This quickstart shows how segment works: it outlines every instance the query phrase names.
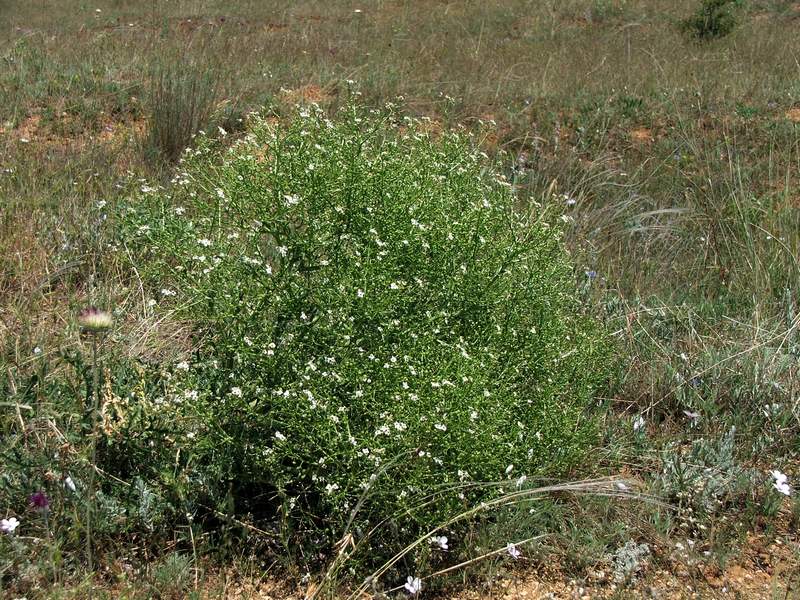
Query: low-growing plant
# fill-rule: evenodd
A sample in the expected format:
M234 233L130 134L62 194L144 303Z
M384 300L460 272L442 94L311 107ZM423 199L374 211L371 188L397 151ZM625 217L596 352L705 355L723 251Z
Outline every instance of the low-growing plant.
M487 494L469 482L563 473L583 458L593 441L593 420L586 410L608 373L608 345L601 330L579 314L572 271L556 228L541 220L536 210L516 210L513 191L461 134L447 133L432 138L415 121L398 119L394 113L369 114L351 106L335 123L309 108L286 127L256 116L247 135L226 151L207 139L186 154L172 187L162 194L149 189L130 203L125 216L126 237L153 295L171 303L196 329L196 359L181 370L166 404L194 415L185 477L199 483L207 500L280 523L286 546L301 531L304 543L327 548L349 524L361 532L392 516L381 537L406 539ZM422 493L438 500L414 506ZM376 541L376 557L390 549Z
M697 38L703 40L721 38L731 33L738 23L735 10L740 4L740 0L701 0L694 14L683 22L683 28Z

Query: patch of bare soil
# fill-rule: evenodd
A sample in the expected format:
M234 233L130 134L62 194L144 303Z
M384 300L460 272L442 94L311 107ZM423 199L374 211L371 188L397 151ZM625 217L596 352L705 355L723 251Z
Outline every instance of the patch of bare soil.
M786 111L785 115L786 119L795 123L800 123L800 107L795 107Z
M80 151L96 143L118 146L132 137L141 136L146 128L144 120L124 121L106 119L100 131L91 131L82 126L75 117L62 113L56 121L44 122L40 114L33 114L27 117L16 127L0 126L0 134L20 144L30 144L35 147L49 150Z
M643 127L638 128L634 129L630 132L630 137L633 142L639 144L647 144L651 143L654 139L653 133L650 129Z
M292 90L285 90L282 96L284 101L289 104L304 103L312 103L323 104L329 102L333 97L331 91L314 84L308 84Z

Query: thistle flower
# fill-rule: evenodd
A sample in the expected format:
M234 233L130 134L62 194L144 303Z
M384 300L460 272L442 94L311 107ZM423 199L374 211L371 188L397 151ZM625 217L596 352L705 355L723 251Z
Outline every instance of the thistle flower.
M32 506L36 509L42 511L46 511L49 507L49 500L46 494L42 491L38 491L30 496L29 500Z
M81 310L78 316L78 323L82 329L89 333L95 334L107 331L113 323L113 319L110 313L92 306Z

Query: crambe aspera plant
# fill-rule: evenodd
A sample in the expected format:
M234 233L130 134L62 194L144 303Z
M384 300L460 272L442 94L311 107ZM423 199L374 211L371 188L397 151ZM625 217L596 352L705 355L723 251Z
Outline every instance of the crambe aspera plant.
M254 116L247 135L226 149L201 136L196 148L185 153L171 186L163 191L144 185L122 212L124 242L145 282L145 293L192 325L197 359L180 376L175 405L195 422L187 478L198 483L195 500L252 514L276 526L289 553L309 543L331 552L363 490L371 489L351 527L363 532L397 513L392 527L383 529L372 559L377 560L469 503L491 499L496 489L459 487L465 481L560 474L582 459L595 438L590 406L608 376L608 344L601 328L581 315L573 274L558 231L535 208L520 210L512 188L464 134L445 133L433 138L416 122L391 112L372 113L350 106L333 122L316 109L302 109L289 125ZM429 489L438 499L417 510L410 499ZM398 457L384 476L374 480L372 475Z

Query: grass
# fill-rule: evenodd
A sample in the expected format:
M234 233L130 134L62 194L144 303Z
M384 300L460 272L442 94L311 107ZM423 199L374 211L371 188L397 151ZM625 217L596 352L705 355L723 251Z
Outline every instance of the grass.
M576 574L604 563L629 537L664 549L691 536L699 560L725 567L747 556L747 543L755 533L792 544L800 517L797 500L769 496L769 469L780 469L798 482L800 414L797 371L800 228L800 47L795 30L800 13L793 2L754 1L737 11L738 24L726 37L701 43L685 33L680 24L698 10L696 1L418 2L380 0L373 2L174 1L109 1L0 3L0 326L0 377L8 398L23 385L54 380L69 370L59 358L81 348L71 315L90 301L116 307L119 323L113 342L120 353L150 361L178 360L192 353L187 325L176 316L150 311L132 273L106 249L115 239L106 217L131 187L170 181L175 155L197 129L221 126L234 138L247 112L266 105L277 120L285 117L296 102L315 102L334 114L354 90L369 107L397 100L405 113L429 118L432 131L464 124L487 153L504 161L520 199L562 213L586 313L601 317L616 335L623 361L617 387L597 402L604 420L602 444L579 477L625 472L679 509L648 508L635 515L600 505L581 508L583 527L567 525L568 501L557 498L520 539L551 530L560 541L543 545L542 560L555 551ZM57 448L58 437L47 424L57 408L37 385L40 406L0 406L4 429L23 421L31 444ZM191 552L144 569L148 585L179 585L195 561ZM217 548L219 540L196 539L203 552ZM715 475L693 478L698 464ZM109 557L126 555L125 548L107 548ZM645 426L634 434L633 421L640 415ZM733 435L733 449L722 452L727 435Z

